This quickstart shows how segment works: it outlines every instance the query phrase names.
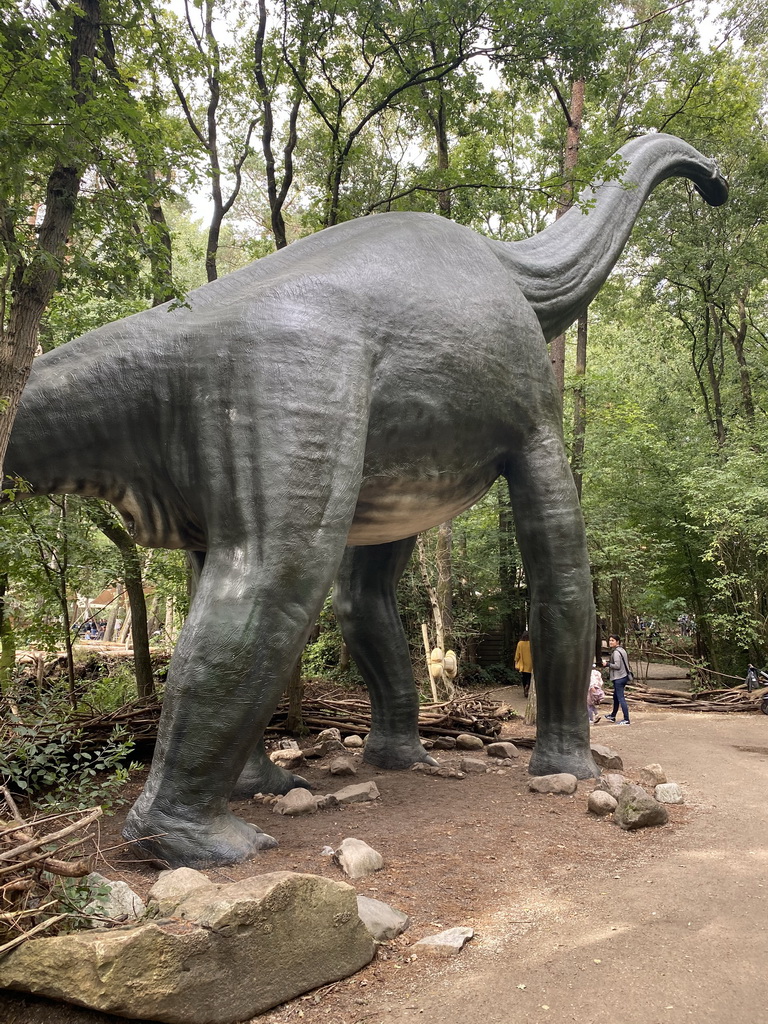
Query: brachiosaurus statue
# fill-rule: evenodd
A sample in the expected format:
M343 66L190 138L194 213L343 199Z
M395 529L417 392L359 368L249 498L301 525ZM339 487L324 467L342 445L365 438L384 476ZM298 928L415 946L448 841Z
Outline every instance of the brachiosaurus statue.
M437 216L413 213L377 215L322 230L188 295L188 307L160 306L102 327L36 360L15 421L5 471L28 481L34 494L71 493L103 497L117 506L141 545L188 549L199 565L198 588L170 666L158 742L147 785L129 814L124 834L170 865L203 866L241 861L276 841L228 810L231 795L284 791L304 781L271 764L261 737L335 577L335 606L344 636L370 691L373 718L364 758L376 766L399 769L430 759L418 739L417 700L407 644L395 604L395 587L412 551L416 534L459 514L481 498L500 474L506 478L531 597L530 622L538 695L538 733L529 771L594 776L585 701L594 639L594 608L583 520L563 444L561 406L545 344L584 312L619 257L640 208L655 185L669 176L688 176L712 206L725 202L728 188L711 161L677 138L657 133L631 142L620 151L624 182L606 181L585 197L595 204L586 214L577 206L535 238L507 245Z

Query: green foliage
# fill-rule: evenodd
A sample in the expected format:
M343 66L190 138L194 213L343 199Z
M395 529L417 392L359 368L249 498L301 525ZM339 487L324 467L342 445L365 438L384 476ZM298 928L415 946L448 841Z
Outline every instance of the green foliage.
M49 808L80 809L100 804L106 808L124 801L119 794L136 765L126 763L134 745L133 740L116 728L107 742L96 750L86 750L82 743L82 734L68 722L64 707L52 701L36 709L39 718L22 721L12 710L5 715L0 748L0 778L12 791L24 793L36 806Z

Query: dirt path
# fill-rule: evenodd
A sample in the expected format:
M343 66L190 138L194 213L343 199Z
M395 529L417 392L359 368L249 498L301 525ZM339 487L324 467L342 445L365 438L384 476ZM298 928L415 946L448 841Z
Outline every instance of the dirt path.
M599 723L593 737L621 752L629 778L645 764L657 762L685 789L687 804L672 809L669 826L630 834L584 813L590 783L581 783L574 798L536 796L527 792L526 754L507 772L446 781L411 773L379 773L362 766L358 779L375 778L383 794L379 805L358 805L301 819L265 818L264 807L244 802L235 809L278 835L282 847L248 865L209 874L220 881L283 868L338 876L338 871L318 851L350 834L365 839L385 855L386 870L357 884L358 891L384 900L412 915L413 927L356 976L307 995L258 1018L260 1024L392 1024L419 1019L442 1024L482 1024L503 1019L598 1024L677 1024L688 1021L768 1023L768 822L766 812L768 718L762 715L673 713L635 710L631 729ZM115 1024L117 1018L0 992L0 1019L6 1024ZM452 925L471 925L477 935L459 956L447 963L412 954L414 940ZM157 873L115 862L108 872L146 890ZM320 765L310 771L320 792L336 789ZM118 817L103 838L105 847L118 835Z
M368 1020L406 1021L423 1012L424 1019L476 1024L506 1016L518 1021L578 1021L582 1024L673 1024L690 1021L730 1024L734 1021L768 1022L768 821L766 815L766 785L768 781L768 721L763 715L650 715L636 714L632 729L607 728L599 734L621 753L627 764L663 763L670 777L682 782L693 814L660 856L649 844L637 859L626 862L617 871L595 859L588 884L581 873L571 886L558 886L556 897L541 901L536 923L522 941L513 936L492 955L475 954L433 979L425 979L407 1005L402 1000L385 1016L371 1016ZM502 914L488 922L491 929L503 925Z

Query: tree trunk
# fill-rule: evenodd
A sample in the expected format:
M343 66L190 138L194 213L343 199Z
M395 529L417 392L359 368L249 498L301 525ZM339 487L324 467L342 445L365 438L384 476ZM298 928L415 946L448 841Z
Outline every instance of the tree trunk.
M510 504L500 502L498 508L499 548L499 574L502 638L502 663L508 668L514 668L514 657L516 645L520 630L516 628L514 609L516 601L515 585L516 581L516 567L513 554L514 550L514 522Z
M424 543L421 533L417 539L419 560L422 576L432 609L436 636L436 646L445 652L445 635L442 611L436 590L432 586L430 579Z
M174 611L175 602L173 597L169 595L166 597L165 620L165 626L166 640L173 645L175 636Z
M115 628L116 622L119 616L122 603L123 588L122 583L118 581L116 584L116 595L109 611L103 639L106 642L112 642L114 637Z
M289 680L287 689L288 701L288 713L286 721L286 730L293 735L300 735L306 732L302 715L302 706L304 691L303 681L301 673L301 658L299 658Z
M16 654L15 637L10 617L5 606L5 597L8 586L8 574L4 571L0 576L0 696L4 687L10 684L15 666L15 658Z
M583 472L583 464L585 445L586 415L586 404L585 385L587 353L588 315L586 311L577 321L577 341L574 392L574 410L573 443L571 461L571 468L580 501L582 494Z
M624 610L622 601L621 586L621 582L618 578L612 577L610 583L611 607L611 632L623 637L624 619Z
M0 477L13 423L37 347L40 322L59 282L84 166L83 144L77 132L66 130L59 158L48 179L44 215L35 247L28 259L14 250L15 267L11 284L12 303L7 329L0 334L0 399L4 400L0 405ZM73 26L69 56L70 76L74 102L80 108L87 102L92 90L92 68L100 26L100 0L79 0L78 5L72 4ZM66 107L61 116L67 118Z
M524 724L529 725L535 725L537 718L537 703L535 678L532 674L524 716Z
M739 317L739 325L738 330L730 334L739 367L739 371L742 401L745 417L750 424L754 424L755 410L749 369L744 352L744 343L746 338L747 326L746 300L749 292L745 289L738 299Z
M121 640L127 637L129 627L132 631L133 639L134 663L136 675L138 697L143 698L153 695L155 691L147 627L147 610L143 587L141 563L137 547L125 529L114 521L110 513L94 502L88 506L90 516L99 529L116 545L122 558L125 584L131 615L127 615Z
M453 601L452 544L452 520L439 524L436 553L437 581L437 600L441 611L443 631L443 643L452 646L451 640L453 628Z
M585 93L585 80L579 79L573 82L569 107L559 96L567 121L566 138L564 150L563 170L564 186L556 216L558 220L572 207L574 196L574 173L578 163ZM550 343L550 357L559 391L562 397L565 384L565 333L552 339Z
M160 199L154 199L146 205L150 224L149 232L150 240L149 251L150 271L153 299L153 306L160 305L174 298L172 254L172 242L171 235ZM152 188L157 183L154 167L146 167L145 175Z

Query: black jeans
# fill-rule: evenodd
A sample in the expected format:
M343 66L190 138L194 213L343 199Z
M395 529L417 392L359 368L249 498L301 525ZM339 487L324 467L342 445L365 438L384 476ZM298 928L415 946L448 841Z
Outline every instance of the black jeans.
M629 712L625 697L625 687L628 681L628 675L617 679L612 680L613 692L613 708L611 716L615 719L617 712L620 707L624 717L624 720L629 721Z

